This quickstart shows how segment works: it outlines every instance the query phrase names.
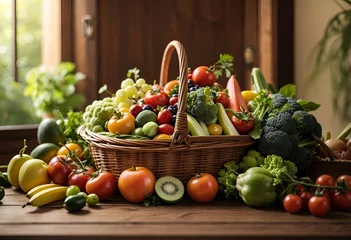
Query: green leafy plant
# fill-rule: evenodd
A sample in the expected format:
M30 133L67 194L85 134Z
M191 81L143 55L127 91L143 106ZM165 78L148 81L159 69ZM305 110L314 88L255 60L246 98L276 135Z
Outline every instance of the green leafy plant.
M76 64L69 62L62 62L57 67L53 68L46 67L42 65L34 68L27 72L25 80L27 85L25 86L24 93L25 96L30 96L33 102L33 104L36 110L36 115L40 118L43 114L52 113L56 108L64 115L66 115L68 111L73 110L80 107L84 104L85 100L84 96L76 92L76 84L81 80L85 78L84 74L80 72L75 72Z
M351 121L351 112L350 108L351 104L351 96L350 92L351 86L351 0L334 0L340 6L341 10L332 17L327 24L322 38L317 44L315 48L312 52L313 62L313 68L308 78L308 84L310 84L327 69L329 69L333 91L332 100L335 112L343 119L347 121Z

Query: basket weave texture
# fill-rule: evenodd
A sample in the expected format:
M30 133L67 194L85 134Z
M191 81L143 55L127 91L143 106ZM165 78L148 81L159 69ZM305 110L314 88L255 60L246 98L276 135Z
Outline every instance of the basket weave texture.
M239 162L246 152L249 147L255 143L248 135L238 136L213 136L197 137L188 135L188 127L186 109L187 86L188 82L187 76L188 66L187 57L183 45L177 41L172 41L167 46L164 53L162 61L160 79L160 86L164 86L167 82L169 64L173 51L176 50L179 62L179 97L177 118L175 126L175 130L171 140L138 140L113 138L105 136L92 132L83 125L79 130L80 135L89 143L96 167L105 169L115 175L117 181L120 173L132 165L139 166L144 166L150 169L154 174L156 178L169 175L179 178L185 184L195 173L202 172L207 172L212 174L217 177L219 171L225 162L234 161Z

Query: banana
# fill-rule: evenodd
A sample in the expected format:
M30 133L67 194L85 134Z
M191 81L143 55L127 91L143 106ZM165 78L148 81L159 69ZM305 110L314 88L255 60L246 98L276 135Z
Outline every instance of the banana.
M48 184L43 184L35 187L29 191L26 195L26 197L30 198L34 196L37 193L46 189L54 187L58 187L62 185L51 183Z
M54 187L46 189L43 190L35 194L29 199L28 203L23 206L24 208L24 206L29 204L33 206L43 206L50 203L57 201L62 200L66 198L66 191L68 187L66 186L61 186L57 187Z

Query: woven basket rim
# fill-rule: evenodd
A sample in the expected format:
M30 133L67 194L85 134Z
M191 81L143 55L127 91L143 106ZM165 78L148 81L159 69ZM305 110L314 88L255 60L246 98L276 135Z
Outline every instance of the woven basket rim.
M347 164L351 164L351 160L340 159L336 159L334 160L330 158L322 158L317 156L314 160L315 162L326 163L344 164L346 163Z

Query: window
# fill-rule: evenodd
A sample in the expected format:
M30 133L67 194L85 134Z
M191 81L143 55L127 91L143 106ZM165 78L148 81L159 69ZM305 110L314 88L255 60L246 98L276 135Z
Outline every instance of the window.
M0 102L0 125L12 125L36 123L40 121L34 114L34 108L30 99L23 96L23 91L25 84L25 76L29 69L41 64L41 12L42 0L0 0L0 10L3 14L0 15Z

